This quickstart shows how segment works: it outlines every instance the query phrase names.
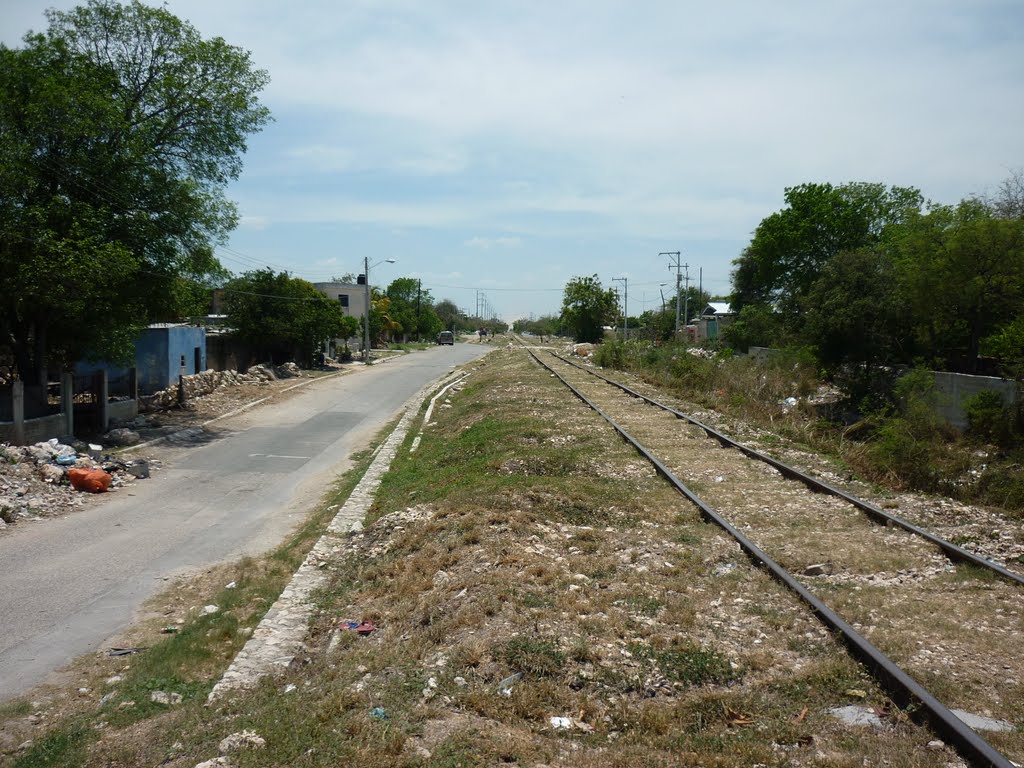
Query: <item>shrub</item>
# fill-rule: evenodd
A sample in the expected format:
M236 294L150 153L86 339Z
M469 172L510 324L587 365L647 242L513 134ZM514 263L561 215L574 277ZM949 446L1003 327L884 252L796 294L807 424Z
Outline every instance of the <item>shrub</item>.
M895 408L888 406L869 417L868 421L875 430L861 457L867 464L861 468L870 475L884 478L897 485L929 491L943 490L956 477L969 467L969 459L961 452L951 451L949 446L956 440L957 432L936 413L937 394L931 372L921 369L915 369L898 380L894 386Z
M617 339L605 341L597 347L594 353L594 362L599 366L616 370L622 370L626 367L625 362L626 355L624 342Z
M1004 444L1008 443L1012 437L1013 427L1009 410L1005 405L1003 398L1000 393L989 391L983 391L963 401L963 406L968 419L968 434L976 439Z

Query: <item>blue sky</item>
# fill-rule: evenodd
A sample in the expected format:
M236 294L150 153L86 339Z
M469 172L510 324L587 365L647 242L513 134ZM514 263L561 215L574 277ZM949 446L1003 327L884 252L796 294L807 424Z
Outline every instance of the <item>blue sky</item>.
M389 0L168 0L167 7L201 31L247 49L272 78L264 97L276 120L250 141L243 177L229 188L243 221L219 256L234 271L269 265L314 281L361 270L362 260L397 259L371 270L375 285L402 276L419 277L435 298L450 298L472 313L479 290L503 319L559 311L562 288L573 275L628 278L630 315L660 304L659 284L674 280L662 251L681 251L694 282L702 269L705 290L728 294L730 267L761 219L781 207L784 187L807 182L873 181L918 187L931 201L950 202L992 189L1024 161L1024 4L1016 0L886 0L686 2ZM74 1L5 0L0 8L0 41L15 46L26 29L44 29L43 8L72 8Z

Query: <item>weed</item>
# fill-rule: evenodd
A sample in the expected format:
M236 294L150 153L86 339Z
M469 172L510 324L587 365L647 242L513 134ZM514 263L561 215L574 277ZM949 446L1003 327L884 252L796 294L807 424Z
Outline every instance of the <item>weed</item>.
M32 706L30 701L23 699L16 699L0 704L0 721L26 716L32 713Z
M549 677L559 674L566 661L566 654L560 650L556 640L552 638L517 636L506 641L500 655L511 669L538 677Z
M693 645L674 643L666 649L656 649L642 643L633 643L629 649L634 657L652 662L665 677L671 680L691 685L700 685L730 682L737 677L727 658L718 652Z
M84 760L87 748L94 736L86 726L80 723L75 723L49 733L33 743L30 749L19 757L15 762L13 768L46 768L50 766L68 766L81 764Z
M1009 444L1014 437L1013 420L1001 394L991 391L983 391L963 401L963 407L968 419L968 434L977 440L994 442L1000 444Z
M664 603L656 598L642 595L633 595L616 603L621 604L633 613L651 617L657 616L664 606Z

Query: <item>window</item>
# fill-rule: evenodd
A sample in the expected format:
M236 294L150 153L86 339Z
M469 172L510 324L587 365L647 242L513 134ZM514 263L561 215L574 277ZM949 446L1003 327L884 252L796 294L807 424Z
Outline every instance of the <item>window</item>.
M341 307L345 308L349 308L349 296L345 294L338 295L338 299Z

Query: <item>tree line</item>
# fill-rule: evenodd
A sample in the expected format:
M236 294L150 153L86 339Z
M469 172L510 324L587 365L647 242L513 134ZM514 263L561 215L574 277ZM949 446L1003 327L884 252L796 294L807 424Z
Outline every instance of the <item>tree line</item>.
M1024 371L1024 173L1018 172L1005 180L993 196L965 198L953 206L926 202L918 189L873 183L807 184L785 189L786 207L761 220L749 245L734 262L732 302L739 319L726 330L726 339L736 346L802 346L811 350L827 374L843 378L853 389L867 387L880 367L917 364L941 370L1020 376Z
M882 368L919 365L941 370L1019 377L1024 375L1024 171L1016 171L988 196L970 196L951 206L927 201L918 189L861 182L843 184L809 183L785 189L785 207L765 217L733 265L731 305L738 318L722 334L725 343L742 352L753 346L800 348L810 353L826 376L839 382L852 394L865 394L879 381ZM623 322L615 292L595 276L574 278L565 285L561 314L546 320L581 341L601 341L606 325ZM652 328L654 339L674 336L674 308L664 307L629 320L632 326ZM711 297L689 288L688 305L698 313Z

